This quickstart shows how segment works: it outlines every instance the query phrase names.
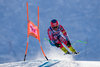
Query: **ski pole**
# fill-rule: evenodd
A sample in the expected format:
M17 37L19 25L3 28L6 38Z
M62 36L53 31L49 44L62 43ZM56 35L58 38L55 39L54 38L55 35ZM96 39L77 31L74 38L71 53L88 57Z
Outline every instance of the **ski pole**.
M78 40L73 43L71 44L73 45L77 43L78 42L82 43L87 44L87 42L79 40ZM44 40L46 40L50 42L52 42L48 39L44 38Z
M77 43L78 42L86 44L89 42L78 40L73 43L71 44L73 45Z
M79 42L87 44L87 42L79 40L76 41Z

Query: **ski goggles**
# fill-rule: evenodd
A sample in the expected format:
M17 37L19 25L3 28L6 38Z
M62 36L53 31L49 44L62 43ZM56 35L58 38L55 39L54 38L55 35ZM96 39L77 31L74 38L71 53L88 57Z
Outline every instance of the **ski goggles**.
M53 29L58 28L58 26L54 26L56 27L52 27Z

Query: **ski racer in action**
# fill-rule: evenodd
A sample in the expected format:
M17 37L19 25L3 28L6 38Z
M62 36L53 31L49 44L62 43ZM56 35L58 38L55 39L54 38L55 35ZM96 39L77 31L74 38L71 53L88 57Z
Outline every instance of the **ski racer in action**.
M73 54L78 54L75 49L71 46L71 43L67 35L67 33L61 24L60 26L58 22L56 19L52 19L54 20L51 20L50 24L52 25L47 29L49 30L47 30L50 41L50 43L52 46L56 46L56 47L61 49L65 54L72 54L61 44L63 43L67 46L72 53ZM59 33L62 32L62 33L64 36L64 37Z

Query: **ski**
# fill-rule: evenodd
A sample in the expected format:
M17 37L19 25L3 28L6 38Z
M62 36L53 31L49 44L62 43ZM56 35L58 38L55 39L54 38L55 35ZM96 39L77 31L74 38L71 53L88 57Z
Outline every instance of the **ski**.
M49 67L54 65L60 62L61 61L55 60L49 60L47 61L38 67Z
M80 53L81 52L77 52L77 54L72 53L68 54L64 53L64 55L79 55Z

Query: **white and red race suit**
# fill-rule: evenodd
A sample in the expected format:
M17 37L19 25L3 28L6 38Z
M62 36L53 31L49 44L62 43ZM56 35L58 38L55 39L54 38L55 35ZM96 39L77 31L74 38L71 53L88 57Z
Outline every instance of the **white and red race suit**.
M67 32L65 30L62 25L58 25L58 28L57 31L53 30L51 26L48 28L47 32L48 32L48 36L49 36L49 38L52 44L58 43L57 44L60 44L61 45L60 48L64 47L62 44L63 42L68 48L71 47L71 45L67 45L67 41L69 41L68 36L67 36ZM61 32L62 32L63 36L61 35ZM64 37L63 37L64 36ZM67 38L67 39L66 38Z

